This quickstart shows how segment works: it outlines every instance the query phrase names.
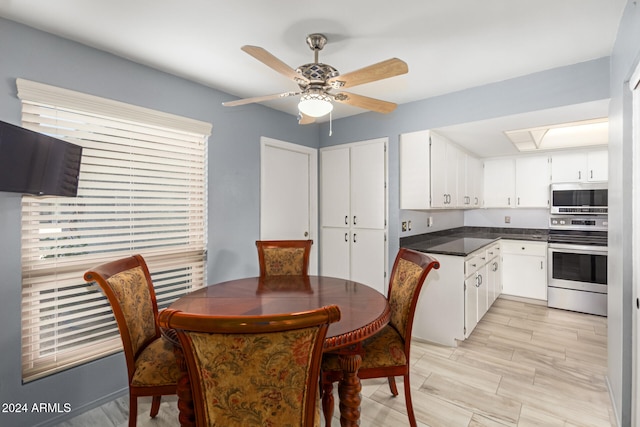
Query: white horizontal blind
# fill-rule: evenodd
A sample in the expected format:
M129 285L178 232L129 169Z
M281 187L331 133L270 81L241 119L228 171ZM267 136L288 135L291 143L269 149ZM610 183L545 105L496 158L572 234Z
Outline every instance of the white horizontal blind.
M98 286L86 284L82 277L85 271L97 264L137 253L142 254L149 265L160 309L165 307L180 296L205 283L206 227L206 141L211 129L209 124L160 113L154 116L153 111L19 79L18 88L23 107L23 127L83 146L83 152L77 197L22 197L22 356L24 380L31 380L121 350L121 342L111 308Z

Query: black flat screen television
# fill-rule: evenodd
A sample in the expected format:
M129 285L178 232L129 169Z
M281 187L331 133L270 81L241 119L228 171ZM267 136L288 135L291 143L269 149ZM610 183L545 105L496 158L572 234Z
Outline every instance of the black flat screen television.
M7 123L0 121L0 192L11 192L42 196L50 195L75 197L77 193L79 172L82 152L82 147L62 140Z

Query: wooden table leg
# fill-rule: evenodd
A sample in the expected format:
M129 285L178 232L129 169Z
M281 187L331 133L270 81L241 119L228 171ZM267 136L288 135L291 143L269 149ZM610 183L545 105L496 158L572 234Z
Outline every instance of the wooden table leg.
M195 427L195 416L192 396L189 377L186 364L182 350L179 346L173 347L176 360L181 372L181 376L177 383L176 392L178 399L177 404L179 412L179 422L181 427Z
M343 373L343 377L339 382L338 387L340 415L340 422L342 427L355 427L359 426L361 397L361 383L357 373L362 361L360 354L344 354L340 356L340 362Z

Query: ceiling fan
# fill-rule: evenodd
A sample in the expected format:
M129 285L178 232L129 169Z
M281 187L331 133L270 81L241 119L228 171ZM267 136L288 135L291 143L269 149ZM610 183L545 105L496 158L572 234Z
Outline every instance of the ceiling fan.
M394 103L342 91L343 88L347 88L388 78L407 73L409 68L405 62L397 58L393 58L341 75L337 69L327 64L319 63L318 58L319 51L325 46L327 39L323 34L314 33L307 36L306 42L314 53L314 62L302 65L295 70L261 47L246 45L241 48L242 50L276 71L293 80L299 86L299 90L270 95L241 99L222 103L226 106L235 106L300 95L299 110L299 124L306 124L313 123L316 118L326 115L333 109L333 101L381 113L389 113L398 106ZM332 90L340 91L334 94Z

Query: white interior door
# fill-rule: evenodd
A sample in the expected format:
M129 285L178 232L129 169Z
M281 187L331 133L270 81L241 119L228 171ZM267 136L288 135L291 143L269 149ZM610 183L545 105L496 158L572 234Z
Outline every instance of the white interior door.
M285 240L292 239L297 240L310 239L314 240L311 253L309 270L310 274L317 274L317 248L318 244L317 233L317 150L296 144L285 142L263 137L261 141L261 180L260 219L260 240Z

